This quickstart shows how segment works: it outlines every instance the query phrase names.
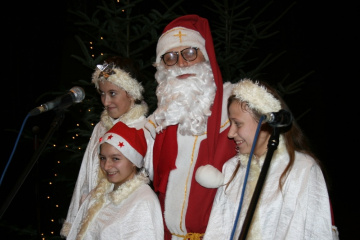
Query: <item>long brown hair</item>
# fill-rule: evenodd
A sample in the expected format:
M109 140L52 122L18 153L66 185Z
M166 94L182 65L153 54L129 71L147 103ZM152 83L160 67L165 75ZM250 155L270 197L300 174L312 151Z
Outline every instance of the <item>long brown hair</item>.
M284 138L286 149L289 155L289 162L279 178L279 187L281 191L285 178L287 174L291 169L294 163L295 159L295 151L301 152L308 155L312 157L320 167L326 180L327 180L325 169L320 161L311 150L308 139L307 138L297 123L295 119L293 119L292 123L288 126L280 129L280 134L282 134ZM231 95L228 99L227 108L229 111L229 107L233 102L237 101L242 109L251 113L251 114L258 123L262 115L262 113L250 108L247 102L241 102L235 95ZM281 108L290 112L290 109L277 91L267 83L262 81L258 81L260 85L266 86L267 91L280 101L281 105ZM239 161L230 179L226 184L226 188L234 178L240 166L240 161Z

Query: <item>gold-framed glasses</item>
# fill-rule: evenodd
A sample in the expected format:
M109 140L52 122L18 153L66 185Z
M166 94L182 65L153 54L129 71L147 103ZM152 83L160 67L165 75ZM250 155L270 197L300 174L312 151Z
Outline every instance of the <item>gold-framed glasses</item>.
M178 61L179 57L179 52L172 51L174 52L167 52L160 57L164 62L167 66L171 66L175 65ZM186 48L180 51L181 56L187 61L189 62L193 61L197 58L198 52L197 53L198 48L196 47L188 47L190 48Z

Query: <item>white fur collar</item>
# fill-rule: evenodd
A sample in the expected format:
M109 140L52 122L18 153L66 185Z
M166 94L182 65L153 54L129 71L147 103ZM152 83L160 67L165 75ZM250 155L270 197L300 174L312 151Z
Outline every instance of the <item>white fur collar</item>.
M101 121L105 127L107 132L112 126L113 126L115 122L118 122L116 120L121 121L127 125L132 122L138 119L142 116L146 115L148 111L148 107L146 103L142 102L141 104L137 104L132 107L128 112L124 114L118 119L114 119L109 116L107 110L104 110L101 115Z
M276 150L274 151L273 158L274 159L278 156L285 152L286 150L286 149L284 141L284 137L281 135L280 134L279 140L279 144ZM266 155L266 153L258 158L254 157L254 154L251 161L251 166L256 165L257 165L261 168L262 168ZM241 167L246 168L249 160L249 154L238 154L238 156L237 156L240 161L241 164L240 165Z

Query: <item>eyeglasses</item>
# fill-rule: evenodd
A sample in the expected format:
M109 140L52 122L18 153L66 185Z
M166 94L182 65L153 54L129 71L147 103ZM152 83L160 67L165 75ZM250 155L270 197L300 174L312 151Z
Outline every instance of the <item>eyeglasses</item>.
M161 56L161 58L167 66L171 66L175 65L178 61L179 57L179 52L167 52ZM189 62L194 61L197 57L197 52L198 48L194 47L188 47L190 48L186 48L180 51L181 55L184 59L185 60Z

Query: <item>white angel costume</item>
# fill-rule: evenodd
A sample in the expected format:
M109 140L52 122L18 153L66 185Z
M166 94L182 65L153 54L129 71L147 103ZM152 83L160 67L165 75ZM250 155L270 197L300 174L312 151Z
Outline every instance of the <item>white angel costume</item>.
M274 153L257 205L246 239L257 240L282 240L293 239L322 240L337 239L337 230L332 225L330 203L327 188L322 171L312 157L296 151L294 164L285 179L282 190L279 189L279 178L289 162L289 158L281 135L278 148ZM238 154L223 165L224 183L228 182L239 160L241 165L235 177L226 190L224 185L218 189L212 209L204 240L224 239L228 240L239 238L246 215L256 183L265 159L265 154L258 159L252 158L251 166L242 206L234 236L231 238L242 192L249 154Z
M81 206L69 232L66 240L110 240L136 240L140 239L149 240L159 240L163 239L164 231L162 217L162 213L159 201L156 195L149 185L149 178L143 173L139 173L133 178L122 184L117 190L113 191L114 185L108 182L106 178L103 178L100 183L89 195Z

